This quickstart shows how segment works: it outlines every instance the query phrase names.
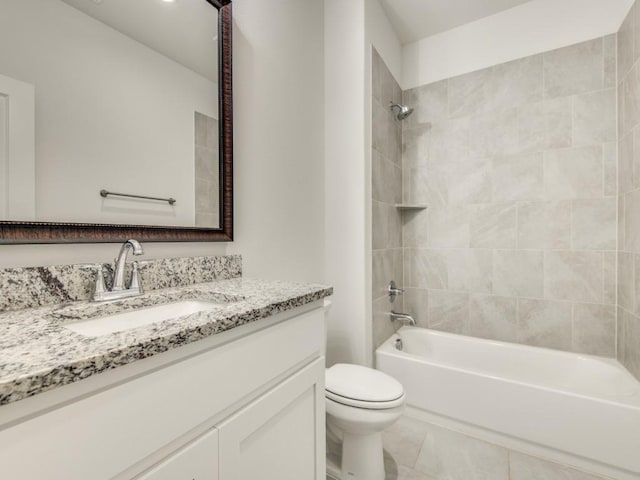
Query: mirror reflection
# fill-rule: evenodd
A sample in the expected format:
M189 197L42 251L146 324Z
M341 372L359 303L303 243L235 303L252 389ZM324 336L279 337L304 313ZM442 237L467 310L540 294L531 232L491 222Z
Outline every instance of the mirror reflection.
M217 10L204 0L2 0L0 19L0 220L186 226L216 228L220 226L218 128Z

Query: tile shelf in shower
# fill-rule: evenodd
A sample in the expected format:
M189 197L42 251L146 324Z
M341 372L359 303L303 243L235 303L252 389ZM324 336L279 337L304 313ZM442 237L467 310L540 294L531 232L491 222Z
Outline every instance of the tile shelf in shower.
M425 204L396 204L395 206L398 210L405 211L415 211L427 209L429 207Z

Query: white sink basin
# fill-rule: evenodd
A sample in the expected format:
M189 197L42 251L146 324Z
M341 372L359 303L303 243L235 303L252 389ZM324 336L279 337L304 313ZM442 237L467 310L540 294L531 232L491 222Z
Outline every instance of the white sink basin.
M199 312L220 308L221 304L212 302L191 300L183 301L119 313L65 325L66 328L83 335L93 337L119 332L162 321L192 314Z

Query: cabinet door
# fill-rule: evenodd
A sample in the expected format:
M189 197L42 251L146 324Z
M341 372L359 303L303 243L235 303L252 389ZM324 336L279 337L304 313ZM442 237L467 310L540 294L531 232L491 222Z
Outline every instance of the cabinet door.
M218 480L218 431L214 429L199 437L163 461L158 465L137 478L139 480Z
M322 480L326 479L325 466L325 431L324 358L320 358L291 377L219 425L219 468L220 480Z

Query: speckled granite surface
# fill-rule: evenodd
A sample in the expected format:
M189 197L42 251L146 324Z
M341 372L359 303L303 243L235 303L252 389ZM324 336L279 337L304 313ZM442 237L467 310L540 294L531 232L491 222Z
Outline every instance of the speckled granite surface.
M0 311L16 310L86 300L90 298L93 288L98 264L78 264L61 266L41 267L9 268L0 269ZM141 283L147 291L165 288L190 285L218 280L237 278L242 275L242 257L237 255L143 260L138 260ZM113 266L106 263L103 267L105 274L105 284L110 287Z
M320 285L235 278L207 283L149 291L142 296L103 304L80 302L0 313L0 405L11 403L128 363L154 355L323 298L332 294L332 288ZM129 310L164 304L187 299L208 300L219 304L215 309L99 337L84 336L65 328L66 324L76 321Z

